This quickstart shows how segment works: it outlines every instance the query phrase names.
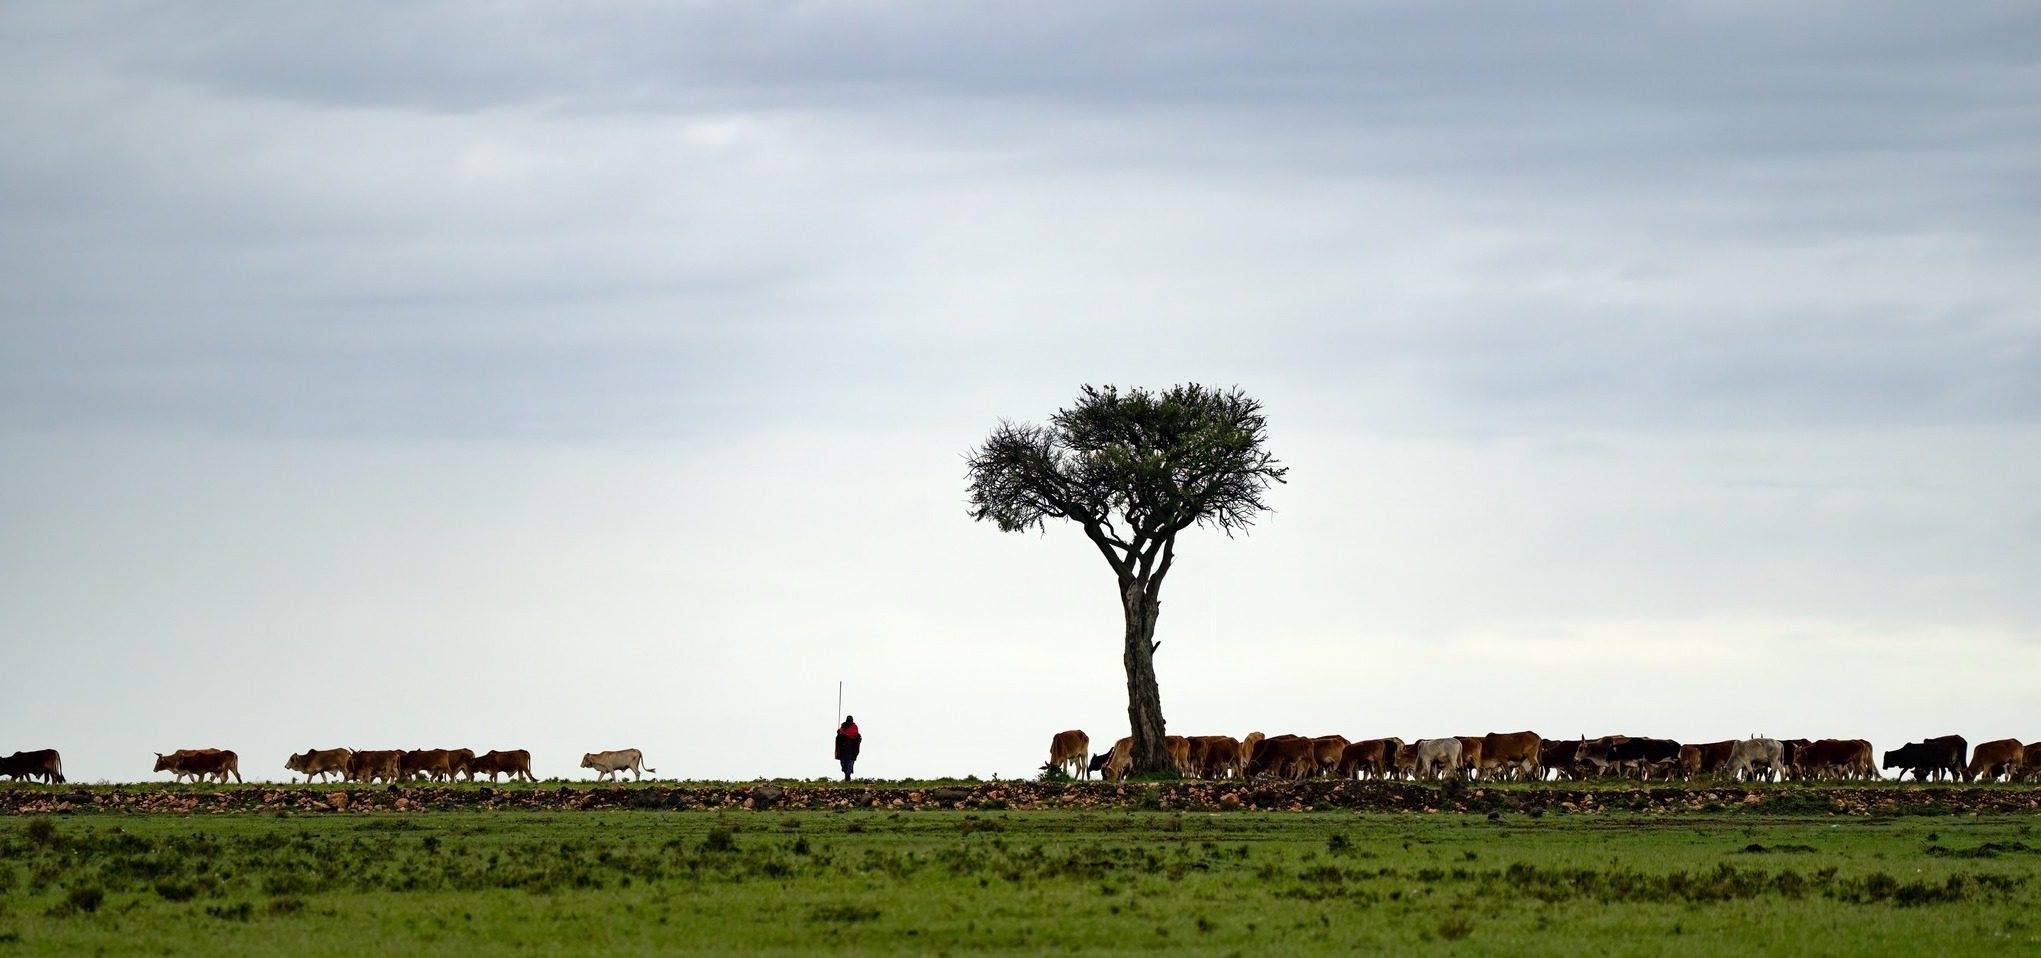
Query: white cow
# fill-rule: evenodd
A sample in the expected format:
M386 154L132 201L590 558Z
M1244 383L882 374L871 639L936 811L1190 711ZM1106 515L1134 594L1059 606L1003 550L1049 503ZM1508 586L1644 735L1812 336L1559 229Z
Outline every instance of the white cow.
M1457 738L1444 738L1420 740L1416 743L1416 775L1420 778L1431 778L1434 767L1439 769L1437 778L1453 777L1461 765L1462 747Z
M1768 777L1775 777L1784 769L1783 746L1778 740L1767 738L1754 738L1735 743L1729 758L1723 767L1722 775L1732 780L1743 780L1759 775L1757 768L1762 766Z
M635 780L642 780L642 773L656 773L656 769L642 766L642 753L637 748L626 749L584 754L580 767L596 770L598 774L598 780L611 779L620 771L626 769L633 771Z

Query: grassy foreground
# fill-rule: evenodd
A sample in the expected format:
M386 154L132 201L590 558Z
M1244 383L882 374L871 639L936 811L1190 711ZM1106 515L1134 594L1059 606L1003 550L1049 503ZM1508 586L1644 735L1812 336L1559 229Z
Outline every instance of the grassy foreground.
M1861 818L1746 816L1659 818L1618 812L1594 816L1118 811L691 811L497 812L29 815L0 822L0 956L89 954L256 955L552 954L1069 953L1580 955L1921 954L2041 954L2041 840L2034 815Z

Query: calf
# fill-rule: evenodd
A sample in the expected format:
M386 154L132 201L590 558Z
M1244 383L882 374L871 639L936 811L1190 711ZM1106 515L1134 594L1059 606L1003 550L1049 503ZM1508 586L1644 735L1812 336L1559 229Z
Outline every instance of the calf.
M1696 745L1682 745L1678 761L1678 772L1683 779L1691 780L1697 778L1702 774L1703 754L1702 746Z
M1081 730L1074 729L1056 733L1052 738L1049 761L1043 765L1044 772L1053 769L1066 769L1072 777L1089 778L1089 773L1085 763L1088 753L1089 737Z
M315 775L323 782L330 774L345 777L348 760L352 752L344 747L325 750L308 749L305 753L291 755L285 765L286 769L304 774L309 783Z

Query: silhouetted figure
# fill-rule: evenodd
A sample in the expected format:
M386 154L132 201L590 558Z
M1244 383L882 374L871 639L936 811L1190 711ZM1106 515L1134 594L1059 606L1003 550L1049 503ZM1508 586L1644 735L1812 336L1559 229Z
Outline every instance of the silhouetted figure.
M836 731L834 752L844 774L844 781L850 781L854 765L860 752L862 737L853 717L847 715L842 723Z

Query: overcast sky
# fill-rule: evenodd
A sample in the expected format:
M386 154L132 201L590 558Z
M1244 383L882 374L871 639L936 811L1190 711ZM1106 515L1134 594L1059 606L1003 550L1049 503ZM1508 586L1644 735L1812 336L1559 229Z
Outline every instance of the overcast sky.
M207 745L238 750L245 774L282 779L285 754L312 746L530 748L540 775L574 775L582 751L639 746L664 777L826 776L838 681L868 736L861 774L1032 776L1056 730L1083 727L1099 748L1127 730L1112 574L1074 527L1010 536L966 516L963 456L1001 418L1041 422L1088 384L1237 386L1263 400L1289 481L1250 536L1187 532L1164 597L1157 665L1172 733L1461 734L1868 737L1881 750L1929 735L2041 737L2041 10L2028 3L746 3L13 3L0 8L0 468L0 750L59 747L73 780L151 780L152 752Z

